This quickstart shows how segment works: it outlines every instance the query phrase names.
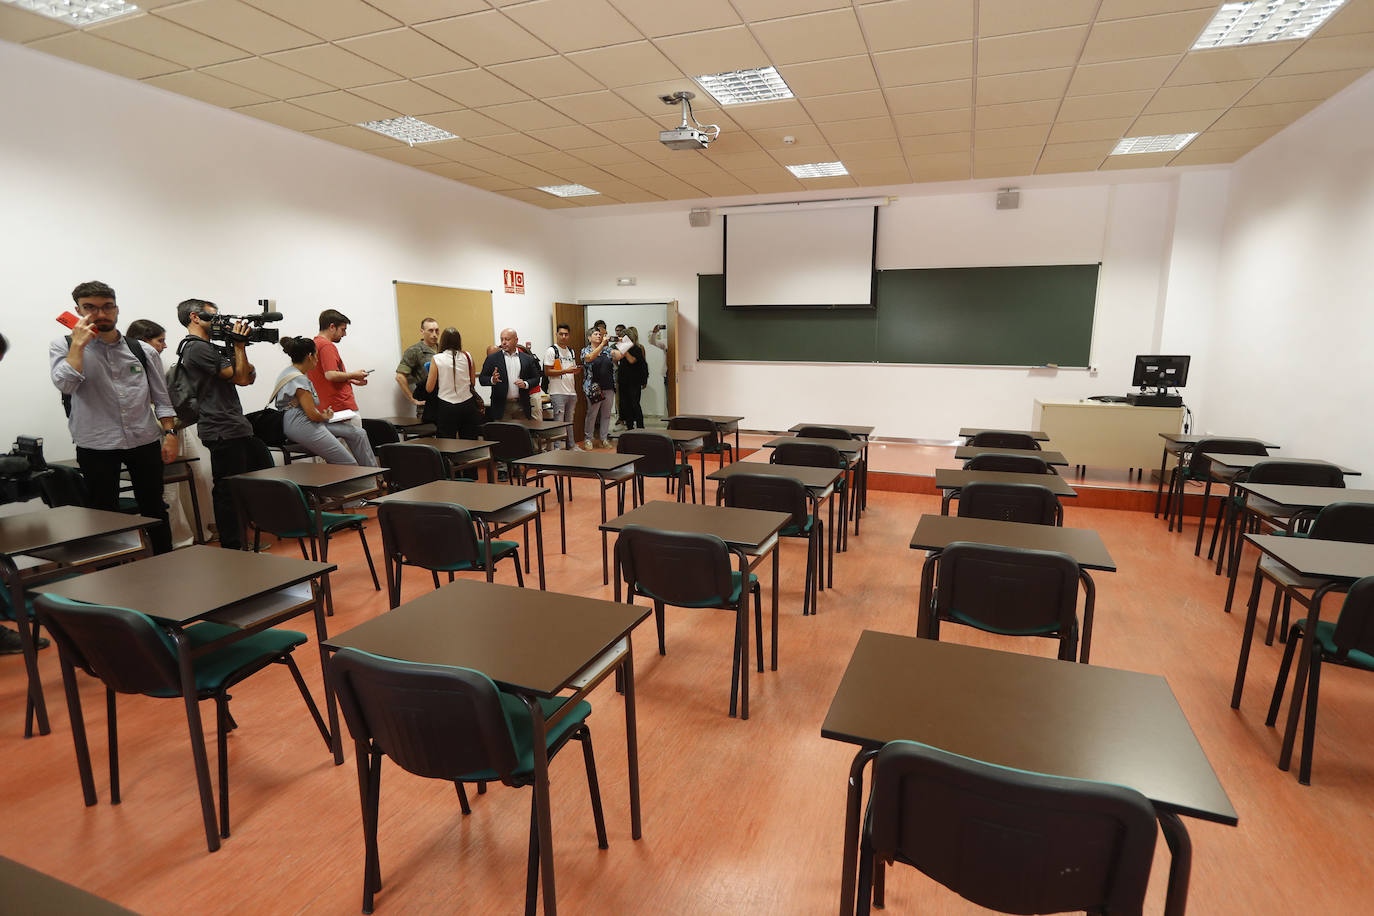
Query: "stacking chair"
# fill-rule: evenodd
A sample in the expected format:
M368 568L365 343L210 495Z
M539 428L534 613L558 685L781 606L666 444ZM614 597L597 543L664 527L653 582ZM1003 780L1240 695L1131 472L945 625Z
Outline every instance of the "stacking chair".
M966 444L970 446L997 448L1010 448L1028 450L1041 450L1039 442L1030 435L1018 433L995 431L984 431L969 438Z
M1059 660L1088 662L1093 614L1093 591L1089 588L1084 617L1082 658L1078 658L1079 624L1077 613L1078 584L1082 576L1077 562L1063 553L954 541L938 555L938 565L926 636L938 641L940 622L958 623L994 634L1056 638L1060 641Z
M525 485L529 476L528 470L525 466L513 463L519 459L529 457L538 453L530 430L518 424L501 421L492 421L484 424L482 428L482 438L493 442L490 452L492 458L505 472L509 483ZM543 477L537 474L532 478L536 482Z
M48 507L71 506L89 507L89 491L84 475L79 469L63 465L49 465L47 469L35 475L34 480L38 485L42 500ZM122 512L137 513L137 502L133 497L121 496L118 500L118 510Z
M642 457L634 463L634 483L640 504L644 502L644 479L649 477L666 479L669 493L674 491L676 481L677 502L685 502L686 493L690 491L693 503L697 502L694 471L689 461L677 462L677 448L669 437L657 431L635 430L622 433L617 441L617 452L621 454L633 454Z
M1049 488L1035 484L975 482L961 488L957 516L1035 524L1063 526L1063 506Z
M773 449L769 463L788 465L842 469L844 473L837 482L837 486L841 509L840 516L841 521L835 534L838 539L837 550L847 550L847 528L845 521L848 517L849 502L853 498L850 482L851 465L839 450L829 445L795 442L783 442ZM856 534L858 525L856 516Z
M1034 456L1025 456L990 453L985 453L964 461L963 469L982 471L1039 474L1045 475L1058 473L1044 459Z
M818 592L822 585L825 558L823 522L819 515L811 513L809 498L805 487L798 480L763 475L737 474L725 479L722 489L724 504L733 507L782 512L790 514L789 522L778 532L781 537L806 538L808 549L804 588L803 616L814 613L818 605Z
M1297 701L1305 700L1305 713L1299 776L1300 783L1310 786L1321 665L1328 663L1374 672L1374 575L1357 580L1350 588L1336 621L1318 621L1309 658L1306 684ZM1308 627L1307 619L1300 619L1294 623L1288 634L1288 642L1280 667L1266 722L1269 727L1275 724L1293 657ZM1304 681L1301 660L1297 677L1299 685Z
M714 535L661 531L631 525L621 530L616 547L617 560L627 586L627 599L632 603L637 594L653 600L660 655L666 655L664 606L728 609L737 613L732 659L732 676L729 715L735 716L738 698L741 719L748 719L747 655L748 595L753 594L757 649L758 672L763 672L761 592L757 576L750 573L746 584L740 572L732 569L732 555L724 541Z
M508 556L513 558L518 586L524 586L517 542L480 538L469 512L459 505L397 501L378 504L378 519L382 532L384 559L390 605L394 609L400 602L402 566L408 565L430 570L435 588L440 586L438 573L446 572L451 582L456 572L485 571L492 582L495 564ZM489 544L493 569L488 569L486 559Z
M850 503L850 510L855 523L855 534L858 534L859 516L866 508L866 489L860 482L866 482L867 471L865 453L860 452L854 463L855 475L855 491ZM852 441L856 438L844 429L820 425L806 425L800 427L796 434L800 438L827 439Z
M462 783L498 782L517 788L534 784L533 723L527 700L500 691L486 675L471 669L419 664L378 657L352 649L342 649L329 662L329 672L346 724L354 741L363 818L365 857L362 912L373 913L374 894L382 888L378 841L381 763L385 755L410 774L454 782L463 814L471 813ZM599 849L608 847L590 732L586 722L592 707L581 700L554 722L544 737L549 761L573 738L582 745ZM534 914L539 872L538 792L532 792L525 913ZM537 699L547 721L563 710L567 698Z
M401 439L395 426L388 420L377 418L364 418L361 422L370 444L375 453L381 446L399 443Z
M331 512L310 508L301 489L293 481L235 477L228 479L232 487L241 521L253 534L253 549L256 553L261 547L261 536L264 531L281 539L297 539L303 558L327 562L329 543L335 533L347 530L357 530L375 590L381 589L364 530L368 518L365 514ZM326 590L327 614L333 614L332 594ZM309 540L309 553L305 547Z
M1131 788L1091 781L1038 774L985 763L910 741L893 741L874 754L872 790L861 841L857 913L867 916L870 906L882 907L882 869L891 861L909 865L977 905L1002 913L1053 913L1075 911L1118 914L1142 913L1156 841L1156 812L1149 799ZM1186 900L1178 899L1172 881L1164 912L1182 912Z
M1165 511L1169 521L1168 531L1173 531L1176 523L1180 532L1183 526L1185 484L1190 481L1205 481L1202 507L1199 516L1199 528L1195 549L1195 556L1199 555L1208 512L1211 487L1215 480L1211 472L1211 462L1206 453L1258 455L1267 455L1267 450L1262 444L1252 440L1243 440L1214 438L1201 440L1193 445L1186 459L1182 456L1170 474Z
M97 800L76 673L78 668L105 683L109 750L110 792L112 805L120 802L116 693L166 698L184 697L209 851L214 852L230 834L227 733L234 725L228 709L229 689L274 662L287 665L327 746L331 743L328 730L292 657L293 650L308 641L305 633L271 628L196 656L189 662L195 686L195 696L183 695L178 645L189 645L187 653L243 631L206 621L179 631L168 631L144 614L130 609L81 603L56 596L40 595L35 602L38 615L57 643L85 805L94 806ZM216 831L207 756L197 703L212 697L216 704L220 829Z
M448 471L442 454L433 446L418 444L396 444L383 444L376 449L377 458L382 467L388 469L384 475L388 491L394 493L435 481L447 479Z
M732 444L724 440L719 434L714 423L709 419L698 417L676 417L669 420L667 428L671 430L681 430L700 431L704 433L703 446L700 452L702 456L703 477L705 476L704 465L705 455L714 454L719 456L719 466L724 467L726 453L730 455L731 463L736 460Z

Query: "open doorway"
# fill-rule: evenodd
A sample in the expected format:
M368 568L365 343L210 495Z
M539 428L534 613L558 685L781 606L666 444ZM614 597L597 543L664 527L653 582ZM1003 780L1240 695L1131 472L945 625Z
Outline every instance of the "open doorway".
M599 303L586 305L586 323L589 327L598 320L603 320L613 335L618 325L635 329L639 343L645 352L648 365L648 383L641 396L641 405L647 426L662 425L662 419L669 415L666 348L667 344L668 306L666 302L652 303ZM654 345L655 340L664 347Z

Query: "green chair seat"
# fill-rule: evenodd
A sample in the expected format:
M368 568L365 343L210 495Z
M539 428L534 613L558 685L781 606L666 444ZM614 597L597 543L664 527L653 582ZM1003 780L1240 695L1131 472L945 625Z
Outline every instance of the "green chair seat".
M514 741L517 758L517 764L513 772L521 776L533 776L533 729L528 707L518 696L501 692L499 699ZM592 711L590 704L580 700L573 708L551 728L546 737L546 746L555 746L570 732L581 726ZM565 705L569 697L538 698L538 701L546 720ZM466 774L461 778L466 781L494 781L500 778L493 770L489 769Z
M319 526L321 533L327 535L339 530L367 520L367 515L355 513L337 513L311 510L311 516ZM284 531L272 532L281 538L307 538L312 536L313 532L299 529L292 529Z
M1043 626L1027 628L1009 629L990 626L980 620L965 615L952 609L948 615L955 621L983 631L1001 635L1018 636L1047 635L1056 634L1060 631L1056 623Z
M779 532L780 536L787 537L800 537L809 536L812 530L818 522L816 515L808 514L802 524L791 523L783 527Z
M481 563L481 557L485 549L486 541L478 539L477 543L479 552L479 559L473 562L467 561L440 566L432 567L435 571L444 572L454 572L484 569ZM518 543L514 541L493 539L491 543L491 552L493 564L518 549Z
M196 689L199 693L216 693L242 669L281 655L307 642L306 633L281 629L268 629L193 660ZM237 628L209 622L201 622L187 628L185 632L193 649L239 632ZM149 692L150 696L167 698L179 695L177 691L166 690ZM175 652L175 647L168 638L169 647Z
M641 476L658 478L675 477L683 473L688 466L685 464L675 464L672 469L668 469L660 471L645 471L639 472Z
M714 598L699 602L683 604L673 603L677 606L693 608L701 608L734 605L738 603L741 593L741 574L737 571L731 571L731 578L732 590L727 598ZM654 600L663 600L642 586L636 586L636 592ZM748 578L751 586L758 582L758 577L751 573Z
M1338 651L1334 639L1334 634L1336 625L1334 621L1319 621L1314 636L1325 655L1336 656ZM1374 656L1358 650L1351 650L1345 659L1350 665L1363 668L1367 670L1374 670ZM1305 618L1298 621L1298 625L1305 630L1308 622Z

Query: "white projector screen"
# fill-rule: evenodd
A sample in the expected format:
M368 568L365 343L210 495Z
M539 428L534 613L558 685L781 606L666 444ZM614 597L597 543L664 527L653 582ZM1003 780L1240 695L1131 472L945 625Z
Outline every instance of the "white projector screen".
M753 213L732 213L724 216L725 254L725 307L786 306L872 307L876 206L851 207Z

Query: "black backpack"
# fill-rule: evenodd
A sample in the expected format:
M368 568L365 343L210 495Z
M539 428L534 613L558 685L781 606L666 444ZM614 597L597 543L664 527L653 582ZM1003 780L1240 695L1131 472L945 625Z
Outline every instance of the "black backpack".
M126 335L122 335L129 349L138 360L142 367L146 378L149 369L149 365L140 341L136 341ZM61 394L61 402L66 416L71 417L71 396L67 394ZM64 339L70 349L71 335L66 335Z
M188 336L178 345L177 352L178 359L176 364L166 371L166 381L169 397L178 417L177 428L185 428L197 423L199 418L199 406L200 388L193 380L190 374L182 365L182 356L187 345L195 338Z

